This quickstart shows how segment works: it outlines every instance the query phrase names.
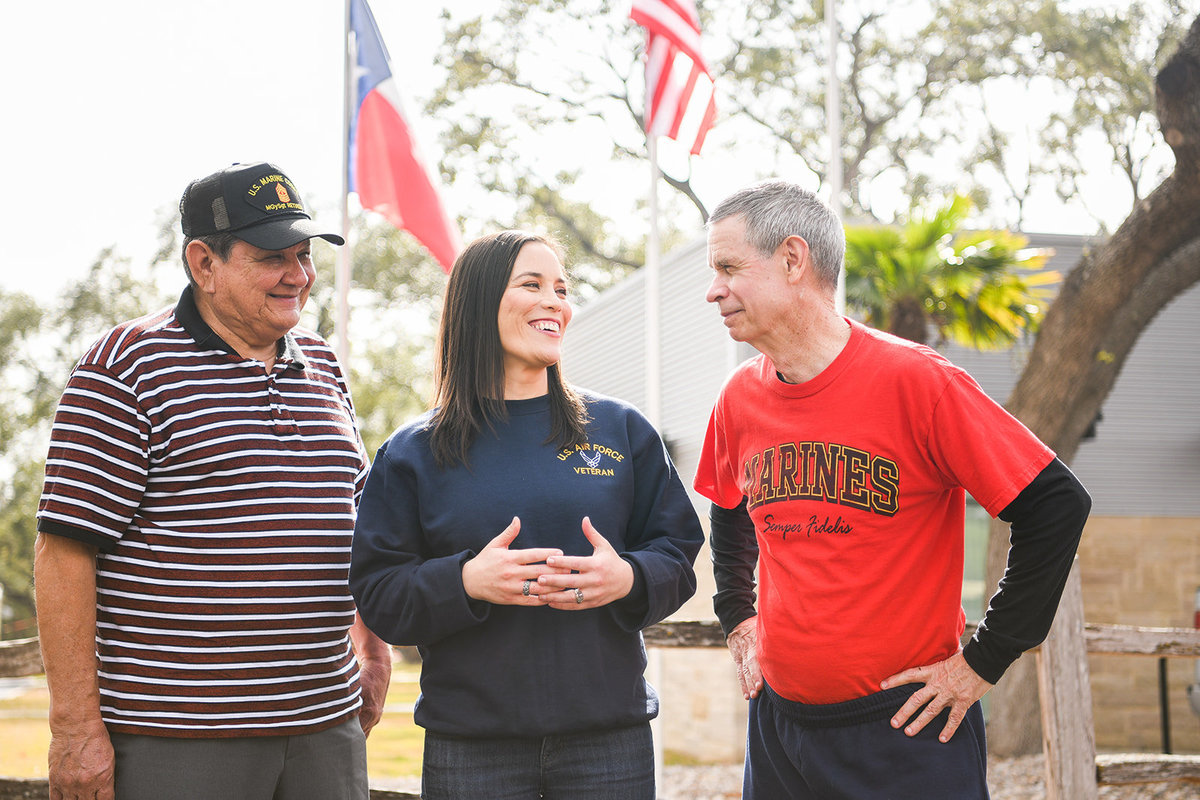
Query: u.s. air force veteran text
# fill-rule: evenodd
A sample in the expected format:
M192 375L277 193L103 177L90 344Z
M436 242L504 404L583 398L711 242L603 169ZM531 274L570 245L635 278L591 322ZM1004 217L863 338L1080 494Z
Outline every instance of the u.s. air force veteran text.
M598 443L587 442L570 448L560 451L557 457L559 461L567 461L577 454L582 463L573 465L574 473L581 475L590 475L608 477L614 476L614 469L608 462L622 463L627 456L614 449Z

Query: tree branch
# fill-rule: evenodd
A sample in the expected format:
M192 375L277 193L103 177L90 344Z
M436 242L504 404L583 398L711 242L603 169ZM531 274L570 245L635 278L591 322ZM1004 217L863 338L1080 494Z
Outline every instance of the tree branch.
M1175 54L1156 79L1158 114L1166 138L1177 158L1175 171L1134 209L1110 239L1085 256L1066 278L1044 321L1026 366L1009 400L1008 408L1066 460L1074 454L1087 427L1116 382L1119 372L1145 326L1175 295L1200 280L1200 169L1200 16Z
M537 201L540 207L549 215L560 222L586 253L598 259L634 269L639 268L643 265L615 254L603 252L593 237L576 223L575 215L562 208L559 203L560 198L558 194L548 190L538 193Z

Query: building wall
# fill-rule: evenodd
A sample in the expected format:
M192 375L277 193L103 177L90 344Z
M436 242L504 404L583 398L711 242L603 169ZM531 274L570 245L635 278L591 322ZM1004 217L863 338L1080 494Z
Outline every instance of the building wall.
M660 689L661 711L659 726L659 741L663 748L667 763L740 763L744 756L747 713L747 702L743 699L729 653L725 648L669 649L663 652L663 685Z
M1195 593L1200 585L1200 526L1195 518L1167 517L1132 518L1111 516L1091 517L1079 549L1085 617L1088 622L1154 627L1192 627ZM1161 744L1157 657L1094 655L1089 656L1097 750L1110 752L1159 751ZM1186 694L1188 684L1200 682L1196 658L1167 659L1170 736L1174 753L1200 753L1200 717L1191 708Z

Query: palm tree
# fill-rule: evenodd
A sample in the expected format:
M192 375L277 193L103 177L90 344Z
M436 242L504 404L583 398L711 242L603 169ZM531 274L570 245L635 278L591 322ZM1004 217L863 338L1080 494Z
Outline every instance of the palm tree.
M865 323L918 343L927 343L934 332L936 345L950 341L979 349L1001 349L1035 331L1060 275L1045 268L1048 251L1027 249L1025 237L1005 231L958 231L971 207L970 199L957 194L944 205L926 214L916 209L908 221L898 226L846 226L846 301L849 308L861 314Z

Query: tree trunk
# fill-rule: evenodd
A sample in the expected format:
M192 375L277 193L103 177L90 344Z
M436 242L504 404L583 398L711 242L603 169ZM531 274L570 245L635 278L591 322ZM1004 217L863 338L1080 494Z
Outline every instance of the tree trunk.
M920 299L907 297L897 301L892 308L892 317L888 332L901 338L920 344L927 344L929 322Z
M1086 252L1066 278L1041 327L1027 364L1006 406L1068 464L1116 381L1141 332L1172 299L1200 280L1200 16L1174 55L1156 78L1157 113L1165 139L1175 154L1176 167L1157 189L1138 204L1109 240ZM1013 667L992 693L989 740L997 755L1018 755L1037 751L1041 731L1032 670ZM997 583L1007 550L1007 525L992 525L988 554L989 586Z

